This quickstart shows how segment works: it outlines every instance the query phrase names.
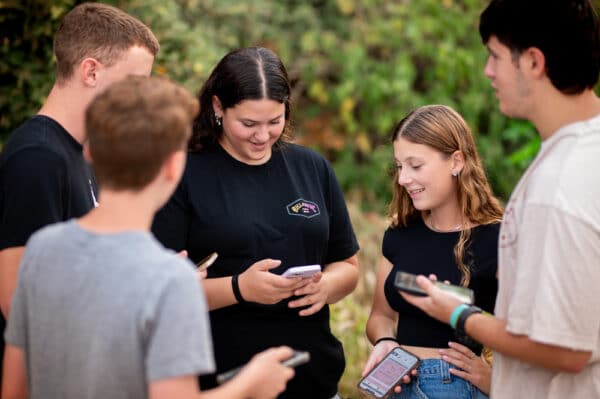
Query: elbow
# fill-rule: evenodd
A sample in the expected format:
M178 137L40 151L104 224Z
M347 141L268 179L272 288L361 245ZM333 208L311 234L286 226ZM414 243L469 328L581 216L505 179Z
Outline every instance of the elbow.
M563 372L572 373L574 374L582 372L588 364L591 357L591 352L573 352L573 356L567 356L562 358L562 360L558 366L558 369Z

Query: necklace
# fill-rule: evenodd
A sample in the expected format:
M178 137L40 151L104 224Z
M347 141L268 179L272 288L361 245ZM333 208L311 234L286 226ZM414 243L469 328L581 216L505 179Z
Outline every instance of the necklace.
M430 226L434 231L443 233L446 232L453 232L461 230L463 226L463 224L461 223L452 228L443 230L436 227L431 212L429 215L429 222Z

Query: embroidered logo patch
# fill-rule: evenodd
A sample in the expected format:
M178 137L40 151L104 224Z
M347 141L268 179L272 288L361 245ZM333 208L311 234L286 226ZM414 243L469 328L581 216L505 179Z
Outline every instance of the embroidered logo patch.
M319 206L316 203L302 199L298 199L287 205L287 211L289 215L296 216L301 216L307 218L311 218L316 216L320 214Z

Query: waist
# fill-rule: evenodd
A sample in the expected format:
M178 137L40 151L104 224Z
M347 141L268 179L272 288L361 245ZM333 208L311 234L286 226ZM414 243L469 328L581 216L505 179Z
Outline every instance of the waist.
M442 348L436 348L416 346L402 345L400 346L403 348L417 356L421 359L440 359L441 356L438 350Z

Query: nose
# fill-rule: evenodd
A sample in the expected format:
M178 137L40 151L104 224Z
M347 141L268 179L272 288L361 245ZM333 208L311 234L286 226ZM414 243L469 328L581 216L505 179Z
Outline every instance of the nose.
M486 63L484 69L484 73L486 77L491 79L494 75L493 66L493 61L491 56L490 54L487 58Z
M254 135L259 141L263 142L268 140L270 135L269 132L269 127L265 125L260 125Z
M400 168L397 170L398 176L398 183L399 185L404 186L408 184L409 183L411 179L408 172L405 168Z

